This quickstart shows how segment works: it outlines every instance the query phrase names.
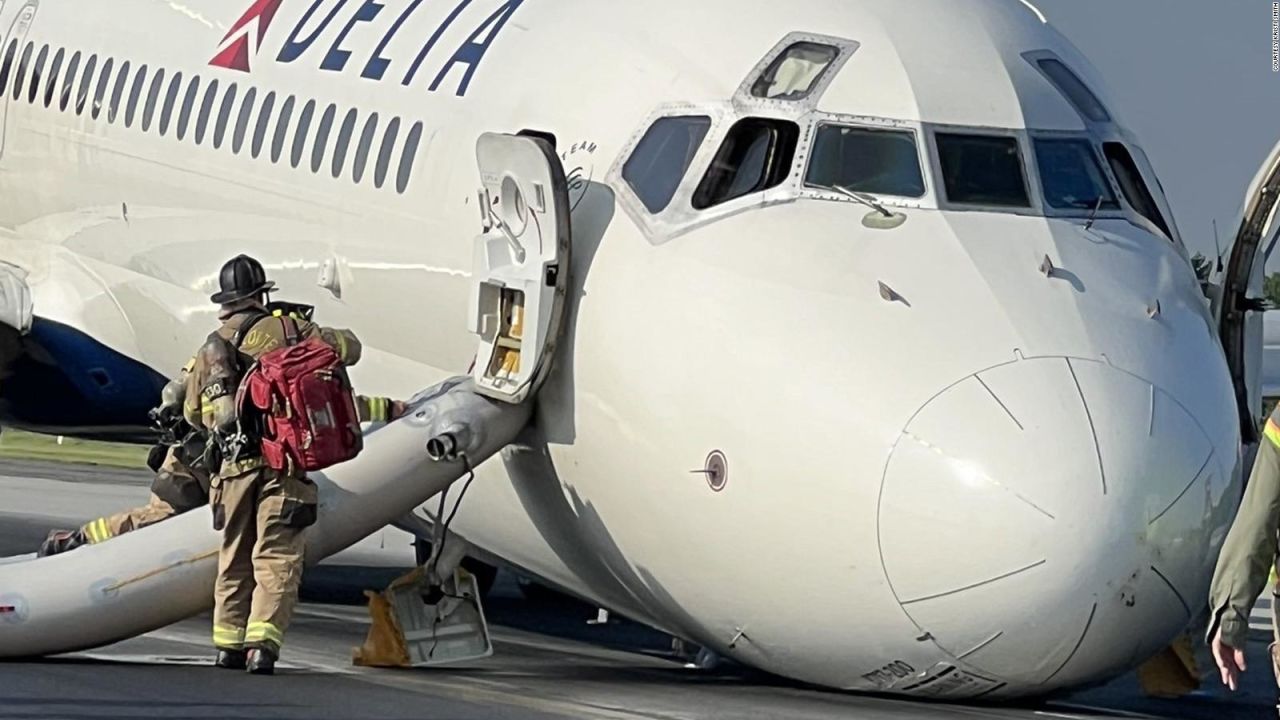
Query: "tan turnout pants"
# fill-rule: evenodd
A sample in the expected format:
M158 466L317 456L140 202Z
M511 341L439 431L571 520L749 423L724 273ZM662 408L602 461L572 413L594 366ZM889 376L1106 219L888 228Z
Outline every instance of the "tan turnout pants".
M97 544L118 536L165 520L179 513L171 505L158 497L153 492L147 505L89 522L80 529L90 544Z
M295 606L303 569L304 529L315 522L317 492L314 484L308 480L278 473L266 468L258 468L236 476L213 478L210 499L213 510L215 527L223 532L215 591L213 641L218 649L266 648L278 656Z

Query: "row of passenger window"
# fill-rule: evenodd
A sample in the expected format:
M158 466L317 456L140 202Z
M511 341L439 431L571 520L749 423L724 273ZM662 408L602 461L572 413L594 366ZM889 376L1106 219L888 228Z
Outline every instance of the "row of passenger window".
M402 194L408 189L424 129L421 121L406 129L398 116L384 123L376 111L362 118L355 107L342 112L335 103L322 107L315 101L277 95L274 91L261 94L258 89L177 72L168 75L165 69L91 55L27 43L20 53L16 39L5 49L0 70L0 97L56 110L90 118L141 130L220 149L227 145L233 154L247 153L255 159L268 154L272 163L286 161L294 168L309 166L313 173L327 172L337 179L347 175L357 184L371 174L375 187L382 189L394 172L395 190Z
M925 183L915 131L819 123L804 180L806 186L882 196L917 198L925 196ZM1020 142L1015 136L941 130L933 134L945 201L953 205L1030 210L1032 203ZM733 124L692 197L692 208L702 210L782 184L791 173L800 135L800 127L791 121L747 117ZM658 119L642 138L623 168L623 176L650 212L659 213L668 207L712 125L707 116L679 116ZM1121 208L1092 142L1084 137L1058 138L1032 138L1045 204L1056 211L1117 209ZM1171 232L1128 149L1120 142L1104 142L1101 153L1129 204L1167 235Z

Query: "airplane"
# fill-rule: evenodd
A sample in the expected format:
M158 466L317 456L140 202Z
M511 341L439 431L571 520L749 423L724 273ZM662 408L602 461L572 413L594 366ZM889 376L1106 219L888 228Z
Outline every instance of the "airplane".
M369 349L352 377L361 392L406 396L459 373L515 410L493 416L515 439L482 466L451 527L478 554L757 669L828 688L949 699L1031 696L1102 681L1140 663L1195 619L1242 487L1243 449L1256 444L1261 340L1259 240L1273 227L1280 153L1273 153L1250 188L1222 281L1202 290L1162 187L1097 70L1027 3L1009 0L598 2L579 0L244 0L119 1L90 7L67 0L0 0L0 320L0 423L42 431L124 439L145 435L145 409L216 323L208 298L221 262L239 251L256 255L289 299L313 304L322 323L355 328ZM336 487L377 486L385 522L421 503L405 487L421 426L400 422L372 434L359 468L335 468ZM113 563L205 520L184 516L102 545ZM334 518L321 532L324 552L357 540ZM65 570L84 549L31 564ZM0 612L0 656L14 625Z

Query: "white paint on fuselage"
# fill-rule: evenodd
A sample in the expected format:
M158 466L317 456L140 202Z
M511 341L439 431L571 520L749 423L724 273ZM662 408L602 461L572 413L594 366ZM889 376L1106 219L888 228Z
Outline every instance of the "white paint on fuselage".
M566 341L542 396L531 449L515 449L483 467L454 528L485 551L591 599L772 672L842 688L900 690L945 662L990 679L947 691L961 697L1003 684L1001 694L1027 693L1092 680L1131 664L1169 638L1188 618L1150 573L1159 562L1186 599L1201 598L1237 480L1238 437L1228 375L1205 307L1181 248L1121 219L1101 219L1087 232L1080 219L915 209L895 232L865 229L863 206L807 198L741 211L662 243L635 224L615 199L628 188L605 180L654 107L676 102L726 103L749 71L788 31L815 31L862 44L818 105L820 111L918 122L1081 131L1080 117L1020 54L1049 48L1068 61L1106 98L1095 72L1031 12L1015 2L788 2L613 3L527 0L488 50L465 97L456 97L459 69L434 94L424 89L450 56L502 2L476 3L444 33L411 87L399 84L407 65L454 4L425 4L384 53L394 62L381 83L359 77L379 41L408 3L390 4L374 22L356 25L345 45L355 53L342 73L317 68L359 3L351 4L298 60L284 65L273 58L310 3L286 1L248 75L205 65L243 8L205 0L179 5L123 0L93 12L70 0L43 0L30 39L209 79L337 106L426 125L408 193L394 192L312 171L148 132L11 100L0 182L0 222L15 233L0 240L0 258L29 269L37 314L86 330L111 347L164 372L177 370L212 327L211 272L235 252L250 251L265 262L285 298L316 304L323 323L355 328L370 350L353 375L361 392L405 395L469 364L475 346L464 325L472 237L478 227L473 143L481 132L531 128L555 133L567 161L594 179L575 211L574 286ZM1126 433L1121 450L1067 453L1011 441L1006 458L950 457L966 467L1012 464L1026 472L997 480L1064 520L1033 536L1017 535L996 515L962 518L986 549L1022 544L1045 551L1045 562L1003 603L960 599L945 623L1002 629L972 657L904 609L882 547L882 481L913 418L949 387L1020 358L1070 358L1111 364L1103 384L1128 376L1175 399L1199 427L1170 429L1157 445ZM928 539L953 509L921 494L916 518L893 526L920 545L894 548L964 574L987 566ZM1051 394L1042 431L1130 419L1156 406L1151 398L1094 397L1087 413ZM1212 448L1209 474L1151 453L1182 440ZM713 449L728 455L729 486L715 494L697 471ZM1093 615L1082 598L1092 598L1102 628L1126 627L1132 643L1084 644ZM321 267L331 260L340 273L341 299L315 286ZM1151 531L1153 509L1183 497L1187 507ZM1114 484L1104 498L1094 476L1108 462ZM1020 629L1047 618L1051 627L1019 642ZM906 302L883 301L877 283L890 285ZM1063 271L1051 278L1038 271L1046 255ZM1144 599L1129 609L1128 573ZM969 431L977 408L952 420ZM927 438L945 455L955 438Z

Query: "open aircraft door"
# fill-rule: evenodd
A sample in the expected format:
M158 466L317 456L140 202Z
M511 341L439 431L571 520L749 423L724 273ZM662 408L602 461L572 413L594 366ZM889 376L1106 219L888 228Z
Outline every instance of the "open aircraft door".
M3 42L0 46L0 74L5 79L0 85L4 90L0 95L0 161L4 156L8 131L8 115L13 98L7 90L11 75L18 72L18 67L22 65L24 47L28 33L38 9L39 0L0 0L0 30L4 31Z
M540 137L486 133L477 141L477 158L482 184L479 197L483 234L474 240L474 263L468 323L471 331L479 336L479 350L473 371L477 390L489 397L517 404L537 390L550 368L565 314L571 245L570 208L567 181L561 163L550 143Z
M1243 216L1227 263L1219 294L1214 297L1214 308L1226 357L1235 388L1241 425L1242 440L1247 445L1256 444L1259 438L1258 421L1262 406L1261 384L1262 376L1263 312L1266 308L1263 297L1265 249L1273 244L1280 227L1276 221L1280 200L1280 143L1273 150L1250 186L1243 208Z

